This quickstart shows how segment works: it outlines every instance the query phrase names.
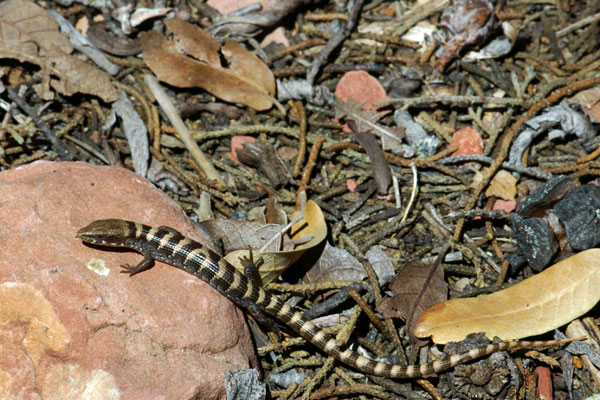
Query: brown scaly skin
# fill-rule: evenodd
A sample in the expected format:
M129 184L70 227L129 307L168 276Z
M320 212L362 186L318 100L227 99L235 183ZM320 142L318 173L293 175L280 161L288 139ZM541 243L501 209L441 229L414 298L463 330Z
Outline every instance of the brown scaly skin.
M131 276L150 268L153 260L165 262L183 270L203 280L239 306L247 309L254 314L263 313L281 321L319 349L343 363L368 374L393 378L418 378L428 376L497 351L554 345L571 341L512 341L495 343L427 364L403 366L379 362L363 356L348 348L342 349L334 339L304 317L302 313L285 303L275 295L266 291L239 272L228 262L204 246L167 227L152 227L138 223L114 219L96 221L78 231L77 236L86 243L103 246L132 248L144 255L144 259L136 267L122 266Z

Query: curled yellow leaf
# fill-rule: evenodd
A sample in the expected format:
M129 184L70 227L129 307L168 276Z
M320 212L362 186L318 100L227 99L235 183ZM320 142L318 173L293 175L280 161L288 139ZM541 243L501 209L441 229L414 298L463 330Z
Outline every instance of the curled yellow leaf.
M258 271L263 284L267 284L274 281L291 265L301 257L304 252L320 244L325 238L327 234L327 227L321 210L317 204L312 201L308 201L305 207L303 219L293 225L290 231L290 239L297 240L305 237L310 239L296 246L295 250L283 251L269 251L259 254L263 262L259 267ZM240 258L248 255L248 250L239 250L228 253L225 258L239 270L243 272L245 268L241 265Z
M529 278L511 287L494 293L473 298L456 299L437 304L425 312L418 321L415 330L415 335L422 338L430 336L435 343L444 343L463 340L469 333L484 332L488 338L499 337L504 340L516 339L541 334L559 327L589 311L600 299L600 249L589 249L564 260Z

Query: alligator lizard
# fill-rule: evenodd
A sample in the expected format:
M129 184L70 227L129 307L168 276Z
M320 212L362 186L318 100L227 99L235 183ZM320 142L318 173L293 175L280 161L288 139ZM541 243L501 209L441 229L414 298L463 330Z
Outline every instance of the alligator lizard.
M144 255L144 259L135 267L124 265L124 272L134 275L151 267L153 260L165 262L183 270L201 279L239 306L254 311L258 310L281 321L319 349L343 363L368 374L394 378L415 378L427 376L497 351L554 345L566 341L509 341L495 343L480 347L427 364L402 366L376 361L361 355L349 348L342 349L335 339L306 319L302 313L253 282L224 259L204 246L188 238L171 228L163 227L152 227L138 223L115 219L97 220L78 231L77 236L86 243L103 246L132 248Z

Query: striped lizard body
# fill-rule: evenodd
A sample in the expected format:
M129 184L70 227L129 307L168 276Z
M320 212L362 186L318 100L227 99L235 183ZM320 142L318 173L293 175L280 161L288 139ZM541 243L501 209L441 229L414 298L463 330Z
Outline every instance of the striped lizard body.
M125 271L133 275L151 267L153 260L165 262L183 270L201 279L239 306L245 308L257 307L260 311L281 321L319 349L343 363L368 374L394 378L415 378L428 376L497 351L554 345L565 341L511 341L495 343L480 347L427 364L403 366L376 361L361 355L349 348L342 349L334 338L326 333L304 317L302 313L284 302L278 297L255 284L223 258L204 246L167 227L152 227L138 223L115 219L97 220L78 231L77 236L86 243L103 246L132 248L144 255L144 259L136 267L124 266Z

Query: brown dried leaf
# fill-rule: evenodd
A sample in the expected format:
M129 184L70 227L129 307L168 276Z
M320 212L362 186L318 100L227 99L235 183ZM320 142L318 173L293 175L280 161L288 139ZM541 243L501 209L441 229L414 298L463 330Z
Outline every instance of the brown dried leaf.
M448 288L444 280L443 268L438 265L428 281L432 266L426 265L419 261L409 261L401 271L399 271L390 284L390 289L394 294L392 297L386 296L377 308L386 318L402 318L406 321L407 331L411 333L416 322L426 309L446 299Z
M436 63L436 69L441 72L449 61L456 57L462 48L469 45L479 44L491 34L494 23L493 4L488 0L454 0L451 5L445 8L440 18L439 26L447 32L449 37L441 55L439 57Z
M187 22L177 19L165 20L165 24L170 31L174 34L174 40L182 51L198 60L216 68L220 68L221 64L219 55L220 45L209 33Z
M70 55L73 49L66 36L59 32L57 21L38 5L27 1L15 0L8 0L0 4L0 58L9 58L38 65L41 69L42 76L42 83L33 87L43 100L51 100L53 96L50 86L65 95L72 95L78 92L92 94L101 97L104 101L111 102L118 99L118 93L112 85L108 74L92 65L85 63L78 58Z
M579 253L548 268L542 272L511 287L491 294L472 298L450 300L436 305L425 312L419 320L415 329L415 336L423 338L430 336L435 343L444 343L463 340L469 333L484 332L488 338L499 337L504 340L518 339L544 333L559 327L589 311L600 299L600 249L591 249Z
M272 72L256 56L235 41L227 41L222 47L206 32L195 25L179 20L170 20L165 23L175 36L172 42L156 31L145 32L141 36L144 61L160 80L177 87L199 87L226 101L243 104L258 110L270 109L274 102L275 82ZM222 65L222 58L228 65ZM183 55L181 51L186 52L189 56Z

